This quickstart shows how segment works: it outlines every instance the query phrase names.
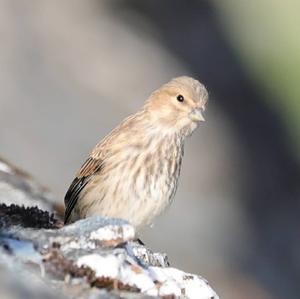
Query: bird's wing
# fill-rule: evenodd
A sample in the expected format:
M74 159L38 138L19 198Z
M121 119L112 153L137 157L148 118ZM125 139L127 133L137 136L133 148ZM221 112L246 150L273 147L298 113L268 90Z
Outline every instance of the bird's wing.
M65 196L65 208L66 206L64 221L66 225L76 204L78 200L79 196L81 192L88 183L93 175L100 172L104 165L106 158L112 154L107 150L113 142L118 144L117 139L121 145L119 137L123 135L119 133L124 131L124 127L123 130L121 126L129 128L128 123L134 116L130 116L126 119L108 135L94 147L89 157L82 166L69 188Z
M95 158L91 156L85 162L82 166L80 170L77 174L75 179L74 179L67 192L64 199L65 204L66 208L65 212L64 221L65 225L67 223L76 204L78 200L80 192L82 191L89 181L90 179L95 173L100 171L102 167L102 164L103 160L98 158Z

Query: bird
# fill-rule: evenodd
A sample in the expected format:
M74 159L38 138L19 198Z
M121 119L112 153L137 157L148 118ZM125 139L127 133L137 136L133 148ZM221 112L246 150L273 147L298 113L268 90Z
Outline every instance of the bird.
M208 92L203 84L189 76L180 76L172 79L150 94L140 110L126 118L94 147L86 160L77 173L64 198L65 208L64 223L68 224L87 217L99 216L123 219L129 222L139 231L146 226L153 224L154 219L164 211L172 202L177 189L186 138L192 134L201 122L205 120L203 115L208 99Z

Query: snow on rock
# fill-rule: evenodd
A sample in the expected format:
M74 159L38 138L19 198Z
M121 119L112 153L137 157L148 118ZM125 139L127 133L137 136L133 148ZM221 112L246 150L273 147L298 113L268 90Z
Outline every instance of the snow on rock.
M115 279L119 280L122 284L137 288L146 294L154 296L158 295L155 284L153 280L149 274L147 270L134 263L130 263L130 261L126 259L126 255L113 255L101 256L93 254L85 256L78 259L77 264L79 267L84 266L88 267L94 271L97 277L101 277Z
M126 257L114 255L101 256L96 254L89 255L83 256L77 260L77 265L80 267L88 267L94 271L97 277L102 278L106 278L117 279L125 285L127 285L138 288L143 293L152 296L170 296L183 297L189 299L218 299L217 295L204 279L199 276L183 272L175 268L148 267L144 268L137 265L131 264L126 260Z
M185 298L196 299L201 299L212 298L216 299L219 298L210 286L206 280L199 276L181 271L175 268L168 268L150 267L149 271L154 279L158 281L162 284L159 290L159 295L162 296L173 294L177 296L185 296Z
M120 264L119 260L117 256L113 255L102 256L98 254L91 254L84 256L80 257L77 261L77 265L80 267L85 266L89 267L93 270L94 270L97 277L102 277L115 279L118 278Z
M59 233L56 240L55 240L56 236L52 239L59 242L64 246L64 250L68 250L84 248L86 249L88 248L93 249L98 248L100 244L103 246L116 246L121 243L125 243L126 242L134 239L135 235L135 231L133 227L127 222L123 220L119 219L114 219L96 216L96 217L89 218L82 220L80 220L70 225L63 227ZM60 240L62 235L64 240Z
M128 241L133 239L135 235L135 233L134 229L131 225L127 224L123 224L122 226L118 225L108 225L104 227L100 228L96 231L91 233L90 238L93 240L106 241L108 242L114 240L119 240Z
M154 252L134 241L135 235L135 230L129 223L123 220L99 217L93 217L81 220L61 228L48 214L35 208L31 210L16 206L7 207L2 204L0 214L6 212L4 229L0 233L0 261L6 254L13 255L18 267L27 271L28 265L32 265L36 275L58 291L71 298L76 298L79 293L81 299L92 299L95 292L93 286L106 291L106 298L114 298L111 292L119 294L123 298L130 298L134 294L135 298L163 297L195 299L218 299L217 295L202 277L181 271L175 268L170 267L166 255ZM24 215L28 217L39 217L43 215L43 222L36 219L24 222ZM13 220L8 220L11 214ZM47 225L47 219L52 222Z
M98 217L91 217L57 229L40 229L16 226L6 227L5 234L0 234L0 244L9 254L13 254L19 265L35 265L34 269L41 269L35 273L44 280L51 287L72 298L75 291L86 294L82 298L91 299L95 291L93 285L105 291L109 299L112 290L114 294L122 294L122 298L131 298L132 293L137 298L161 297L197 299L215 299L219 298L205 280L199 276L187 273L168 266L166 254L155 253L134 241L135 230L129 223L123 220ZM0 258L5 253L0 251Z
M66 226L53 214L54 207L46 190L37 183L28 175L0 159L0 277L5 277L5 285L16 285L16 289L10 287L5 289L8 293L7 297L14 299L25 298L66 298L87 299L104 298L109 299L116 298L140 299L159 298L214 299L219 298L209 285L206 280L197 275L186 273L175 268L169 266L167 255L155 252L135 241L135 228L126 221L102 217L93 217L81 220ZM24 203L27 207L20 205Z

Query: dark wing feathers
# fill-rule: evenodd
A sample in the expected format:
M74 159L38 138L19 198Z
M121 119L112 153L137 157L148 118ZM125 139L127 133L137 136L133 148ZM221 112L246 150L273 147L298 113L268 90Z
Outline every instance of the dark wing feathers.
M77 178L90 176L91 175L99 171L102 166L102 159L97 158L89 157L82 166L79 172L78 172L76 176Z
M67 223L75 205L78 199L79 194L88 182L88 178L87 177L83 177L81 178L75 178L72 183L67 192L65 196L65 204L66 208L65 212L64 221L65 225Z
M78 200L80 192L82 191L89 181L92 175L96 174L95 173L100 171L102 166L102 162L100 159L96 159L92 157L89 157L82 166L75 179L74 179L67 192L64 200L66 209L65 212L64 221L65 225L67 223L76 204Z

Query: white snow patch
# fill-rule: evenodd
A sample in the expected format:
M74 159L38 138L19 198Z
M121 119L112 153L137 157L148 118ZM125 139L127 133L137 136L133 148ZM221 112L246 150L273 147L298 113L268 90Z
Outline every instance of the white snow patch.
M93 254L89 255L83 256L78 259L77 264L79 267L83 266L87 266L92 269L95 273L97 277L104 277L108 278L117 279L119 275L120 261L118 257L114 255L101 256L101 255L96 254Z
M126 255L109 255L103 256L96 254L91 254L79 258L77 262L77 266L87 266L94 270L97 277L104 277L118 280L124 284L139 288L142 293L152 296L159 296L174 295L177 297L191 299L209 299L213 298L218 299L218 297L205 280L198 276L184 272L174 268L169 268L153 267L145 268L136 264L132 264L126 259Z
M92 269L95 273L97 277L102 277L114 279L118 280L124 284L141 289L141 292L149 294L156 296L158 293L155 285L148 273L142 268L136 265L131 265L125 261L125 256L119 255L120 256L112 255L103 256L96 254L91 254L79 258L76 264L80 267L83 266L87 266Z
M158 294L160 296L176 295L174 296L179 297L182 295L182 291L181 290L180 285L178 285L175 281L171 280L165 280L161 286L160 286Z
M208 284L206 280L196 275L184 272L174 268L170 268L150 267L149 270L151 273L152 277L162 283L159 291L159 295L169 295L173 294L177 296L181 295L185 298L194 299L204 299L213 298L217 299L219 297L217 295Z
M10 167L5 163L0 161L0 171L7 173L13 173L11 167Z
M133 239L135 235L135 231L132 225L128 224L119 225L115 225L111 224L113 225L107 225L98 229L90 234L90 239L94 239L102 241L106 241L120 239L120 238L124 240L125 241L131 240Z
M68 252L72 250L80 249L87 250L94 250L96 247L95 243L87 241L86 238L83 237L76 240L70 241L72 242L67 242L61 245L62 249L62 251ZM59 242L58 240L57 242ZM62 241L61 243L63 243Z
M141 267L134 265L127 264L120 267L120 271L119 280L123 282L122 283L139 288L140 289L142 293L146 293L150 295L156 296L158 294L156 286L153 281L148 272Z

